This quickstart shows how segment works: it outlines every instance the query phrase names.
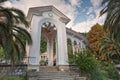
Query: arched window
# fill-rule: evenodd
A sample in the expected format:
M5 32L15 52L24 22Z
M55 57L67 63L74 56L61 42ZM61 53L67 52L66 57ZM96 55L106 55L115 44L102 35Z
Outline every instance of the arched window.
M77 45L77 43L78 42L74 41L74 45Z
M73 53L72 47L72 43L71 39L68 38L67 40L67 44L68 54Z

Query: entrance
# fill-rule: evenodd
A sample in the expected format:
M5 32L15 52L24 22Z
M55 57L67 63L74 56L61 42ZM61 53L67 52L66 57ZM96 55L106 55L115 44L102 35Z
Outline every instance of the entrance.
M56 29L55 25L50 22L44 22L42 26L41 36L40 49L40 58L41 56L40 61L40 65L45 66L55 66L56 64L57 58L56 54L57 56L57 49L56 51L57 47L56 49L57 45L56 43L57 39L57 36L56 38L57 33L57 29Z

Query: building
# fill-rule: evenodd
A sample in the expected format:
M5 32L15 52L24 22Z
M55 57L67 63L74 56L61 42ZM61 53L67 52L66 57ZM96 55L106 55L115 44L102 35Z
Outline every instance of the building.
M44 36L46 38L47 42L47 54L48 62L48 66L53 66L53 59L54 61L53 54L53 40L55 40L56 46L56 65L61 69L68 69L68 58L67 43L67 39L70 39L71 41L73 53L76 51L78 51L80 49L86 48L87 45L88 47L88 42L86 38L80 34L68 28L66 28L66 24L70 21L70 19L54 7L52 6L45 6L41 7L34 7L29 9L28 16L27 15L28 20L30 23L30 29L27 31L29 31L31 35L33 40L33 44L31 46L27 46L27 52L28 60L27 60L29 65L28 69L35 69L39 71L39 61L41 60L40 53L41 55L40 50L41 46L40 45L41 36Z

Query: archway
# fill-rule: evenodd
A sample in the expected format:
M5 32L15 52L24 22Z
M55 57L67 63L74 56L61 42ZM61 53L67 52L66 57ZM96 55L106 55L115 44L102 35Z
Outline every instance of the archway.
M28 69L37 69L35 70L39 71L39 61L42 59L38 56L40 56L40 47L41 49L40 43L41 37L43 33L42 30L43 32L44 27L46 27L45 25L49 26L49 25L53 24L53 26L46 29L47 34L49 35L45 36L47 37L47 50L49 62L48 63L50 66L53 65L53 40L56 36L56 42L57 47L56 45L57 58L56 62L58 67L60 67L58 68L64 70L68 69L68 61L67 46L67 42L66 29L65 25L71 20L62 13L52 6L46 6L44 7L30 8L28 14L28 19L29 19L31 24L30 25L31 32L30 33L32 37L33 41L33 44L27 48L27 51L29 55L28 54L29 59L28 60L28 65L29 63ZM47 33L49 33L53 34L51 30L53 30L54 33L54 28L51 27L55 26L56 28L56 35L54 35L54 36L49 34Z
M41 49L40 55L43 55L44 59L46 65L51 66L53 66L54 62L57 63L55 62L54 53L58 54L56 53L58 52L54 52L56 51L55 48L56 50L55 46L56 47L55 43L56 45L55 41L56 43L57 37L56 39L57 31L56 26L52 23L47 21L43 23L41 29L42 27L41 36L41 42L42 42L42 36L45 36L47 40L47 42L46 40L47 45L40 45L40 49ZM46 52L42 54L42 48L44 48L47 47L46 50ZM44 60L42 59L41 59L40 62ZM41 44L43 43L41 43L39 43Z

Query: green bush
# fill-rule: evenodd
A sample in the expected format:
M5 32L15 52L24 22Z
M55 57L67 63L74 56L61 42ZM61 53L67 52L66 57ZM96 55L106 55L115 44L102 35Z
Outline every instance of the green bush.
M46 63L44 60L41 60L40 62L40 66L41 65L43 66L47 64Z
M120 76L118 70L113 66L115 65L111 64L105 62L104 64L102 63L103 64L102 69L103 70L106 72L107 76L108 77L112 80L120 80Z
M92 52L88 50L84 50L84 51L76 53L73 55L74 54L69 54L70 65L71 63L74 64L79 68L80 72L80 76L85 76L90 80L120 80L120 76L117 70L114 66L115 65L110 65L112 64L105 62L107 63L102 62L100 63L95 57Z
M112 79L108 78L107 73L104 69L101 69L101 67L100 63L95 57L92 52L88 50L84 50L84 51L76 53L73 55L74 54L69 54L69 57L70 63L76 64L75 65L79 68L80 72L80 76L85 76L90 80L110 80Z

